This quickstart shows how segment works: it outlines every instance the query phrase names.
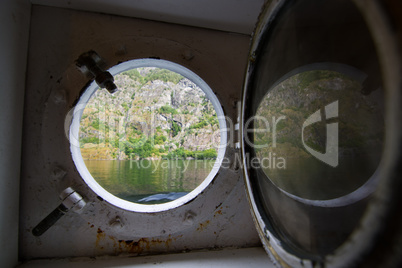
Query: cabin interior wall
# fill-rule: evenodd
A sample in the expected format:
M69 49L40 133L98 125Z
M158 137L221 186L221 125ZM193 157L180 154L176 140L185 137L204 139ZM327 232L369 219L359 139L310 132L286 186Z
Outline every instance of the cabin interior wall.
M12 267L16 265L18 261L18 224L20 167L23 103L24 96L26 61L27 55L31 4L29 0L5 0L1 2L0 15L0 31L1 35L0 50L0 81L1 85L0 110L0 120L1 124L0 133L0 250L0 262L2 267Z

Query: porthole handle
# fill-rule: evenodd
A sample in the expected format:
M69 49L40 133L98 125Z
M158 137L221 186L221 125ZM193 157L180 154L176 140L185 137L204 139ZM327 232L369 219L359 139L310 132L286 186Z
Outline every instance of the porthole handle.
M32 230L32 234L35 236L40 236L44 233L60 219L69 210L62 204L61 204L55 209L45 218Z
M69 211L72 210L77 213L81 212L86 203L83 199L83 197L70 187L67 187L60 195L61 200L62 198L62 203L55 209L35 227L33 228L32 233L35 236L40 236L48 230L52 226L63 216Z

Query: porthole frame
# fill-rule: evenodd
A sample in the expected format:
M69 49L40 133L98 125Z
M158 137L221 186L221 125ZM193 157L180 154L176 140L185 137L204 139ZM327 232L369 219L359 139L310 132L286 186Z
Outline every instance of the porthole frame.
M147 58L130 60L119 64L112 67L108 70L113 76L126 71L143 67L154 67L169 70L182 75L200 87L211 102L217 115L220 129L220 144L218 147L218 155L213 167L208 176L204 179L202 183L189 193L175 200L165 203L149 205L135 203L120 198L112 194L105 189L96 181L88 170L82 157L79 142L79 132L81 117L86 105L93 95L99 88L95 81L90 84L81 96L77 104L74 109L69 132L70 148L72 157L77 170L81 177L93 192L104 200L113 205L126 211L145 213L152 213L165 211L179 207L189 202L199 195L213 180L216 176L220 168L226 152L227 140L227 129L225 117L221 104L211 88L202 78L187 68L179 64L167 60Z

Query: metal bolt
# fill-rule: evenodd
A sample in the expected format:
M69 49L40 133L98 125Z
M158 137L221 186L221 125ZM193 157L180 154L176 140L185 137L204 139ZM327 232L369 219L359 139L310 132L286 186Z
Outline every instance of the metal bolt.
M66 92L63 90L58 90L54 93L53 97L53 101L57 104L61 104L66 103Z
M64 178L66 176L67 172L68 171L66 171L62 168L58 166L56 166L53 170L51 174L51 177L55 180L60 180Z
M114 83L114 79L112 75L108 72L103 70L98 66L101 61L101 57L94 51L92 50L82 54L76 61L76 65L80 70L81 72L85 73L89 73L95 77L96 82L100 88L105 88L112 94L117 91L117 87Z
M122 228L124 225L120 217L118 216L117 216L114 218L109 222L110 226L114 227L115 228Z
M184 50L183 57L183 58L189 61L193 59L194 57L194 53L190 50L186 50L185 52Z
M184 216L184 219L183 224L186 225L193 225L194 223L195 217L197 216L194 212L190 211L187 211Z

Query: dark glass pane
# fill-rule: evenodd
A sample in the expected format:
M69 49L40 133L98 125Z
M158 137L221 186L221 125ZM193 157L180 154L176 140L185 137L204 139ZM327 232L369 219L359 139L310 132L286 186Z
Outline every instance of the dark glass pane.
M351 0L301 0L297 1L282 1L283 5L269 24L259 35L255 58L248 75L243 119L245 140L245 152L250 166L247 171L260 214L275 236L282 240L284 248L299 256L319 261L326 255L331 253L343 243L358 225L373 191L376 187L376 171L380 163L384 138L383 99L384 95L375 47L363 18Z

